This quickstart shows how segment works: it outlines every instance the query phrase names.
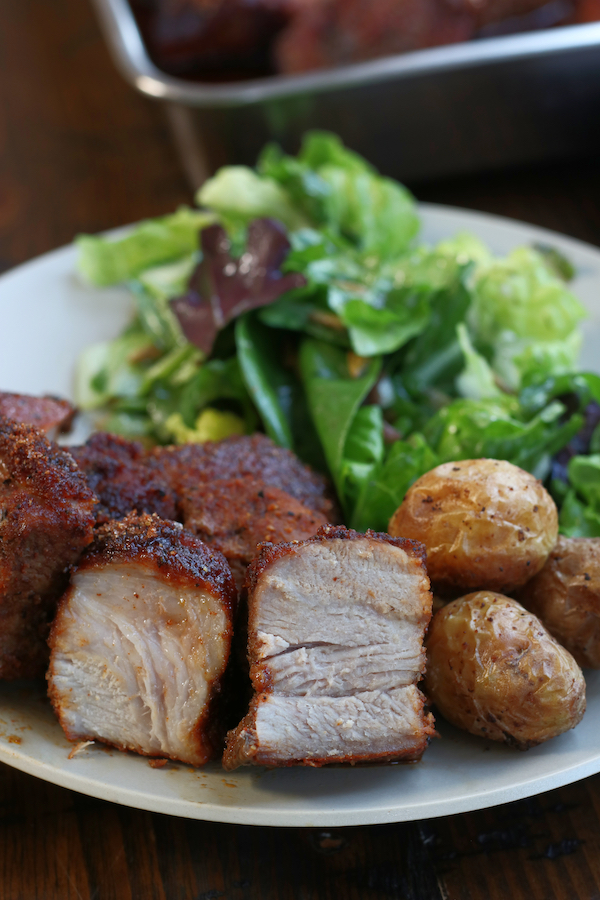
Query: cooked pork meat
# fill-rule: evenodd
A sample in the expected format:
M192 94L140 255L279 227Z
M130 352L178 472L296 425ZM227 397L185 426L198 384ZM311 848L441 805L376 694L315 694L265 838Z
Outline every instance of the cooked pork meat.
M278 543L305 539L315 534L318 528L328 523L324 516L308 509L292 496L277 488L266 485L262 480L237 478L233 479L222 479L202 485L184 496L181 501L184 525L210 546L220 550L228 560L238 588L242 587L247 566L256 554L258 544L267 541Z
M205 763L222 745L219 707L221 684L230 652L235 586L226 560L180 526L152 516L132 516L100 526L95 540L77 569L59 607L50 636L49 696L69 740L95 740L150 756L176 759L196 766Z
M334 506L324 478L304 465L293 453L276 445L271 439L261 433L250 436L234 436L221 441L156 448L148 454L145 464L169 481L175 491L182 496L197 489L199 483L210 483L219 479L259 477L266 485L285 491L309 509L320 513L330 520L334 513Z
M249 654L251 680L255 691L248 714L228 736L223 763L228 770L245 763L283 766L297 764L319 766L329 763L419 759L433 730L433 718L424 711L424 697L416 686L425 666L424 633L431 615L431 597L421 544L368 531L365 535L339 527L326 526L306 541L276 545L265 544L247 573Z
M93 533L95 498L69 454L52 443L32 426L0 418L0 678L11 679L43 676L48 660L47 635L58 597L66 587L69 569L92 539Z
M224 491L211 488L217 481L233 479L259 480L264 487L290 495L290 511L295 517L314 516L316 525L310 532L302 525L301 538L313 533L317 527L335 516L334 506L324 478L305 466L293 453L278 446L265 435L237 436L218 442L193 443L180 446L157 447L147 453L140 444L109 433L95 433L83 446L70 447L69 451L85 475L91 488L98 495L97 524L121 518L130 512L155 513L162 518L189 523L194 520L190 527L208 537L216 527L222 535L235 519L234 529L241 527L240 515L247 522L249 510L242 512L242 505L251 499L230 498L231 511L225 511ZM199 500L208 491L207 503L214 513L199 513ZM258 541L270 538L268 525L266 534L257 526ZM220 507L221 524L216 524L216 505ZM282 531L281 539L288 540L296 536ZM283 506L283 494L271 499Z
M150 468L145 465L145 452L142 445L113 434L97 432L83 445L68 449L87 479L89 485L100 499L96 512L98 524L123 517L133 510L139 514L154 513L165 519L177 520L176 494L157 468Z
M68 401L52 397L37 397L28 395L0 392L0 417L31 425L43 432L51 439L55 439L58 434L67 432L70 428L76 410Z

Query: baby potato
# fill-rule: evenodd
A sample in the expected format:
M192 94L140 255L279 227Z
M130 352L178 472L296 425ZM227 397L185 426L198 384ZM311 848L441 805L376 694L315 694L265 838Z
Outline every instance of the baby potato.
M442 716L455 725L476 735L507 743L520 749L527 749L564 732L578 724L585 712L585 683L582 672L570 653L553 638L537 618L514 600L491 591L479 591L453 601L438 611L432 619L427 640L427 671L425 679L425 691Z
M600 668L600 538L569 538L560 536L546 563L539 573L523 587L519 594L519 600L532 612L539 617L550 632L574 657L581 667Z
M454 595L481 588L507 592L523 584L541 569L556 541L558 530L558 518L555 503L542 484L529 473L506 461L491 459L477 459L442 464L425 474L412 485L389 524L389 534L418 540L426 546L428 572L435 592Z

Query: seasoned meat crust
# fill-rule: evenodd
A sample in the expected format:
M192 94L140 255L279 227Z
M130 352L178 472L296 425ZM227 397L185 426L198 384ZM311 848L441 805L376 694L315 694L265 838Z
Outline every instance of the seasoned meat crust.
M266 485L262 480L252 478L220 479L204 484L183 497L181 501L184 525L209 545L221 551L230 563L238 588L242 587L247 566L256 554L257 545L266 541L277 543L308 538L327 522L324 516L307 508L296 499L280 489Z
M133 511L139 514L154 513L165 519L176 520L178 515L175 492L169 483L162 477L160 472L145 465L145 451L141 444L109 433L99 432L90 437L85 445L68 448L70 453L86 476L89 485L99 498L96 514L98 524L121 518Z
M242 764L319 766L331 763L419 759L434 731L432 717L424 712L424 699L416 685L425 668L424 633L431 615L431 595L424 565L424 548L415 542L369 531L364 535L340 526L326 526L306 541L276 545L265 543L248 569L245 586L248 608L248 655L254 695L247 715L228 736L223 763L228 770Z
M241 478L257 478L269 486L286 492L309 509L321 514L331 521L335 513L333 501L325 478L304 465L291 451L281 448L265 435L256 434L251 436L235 436L216 442L156 448L147 455L146 464L167 479L177 493L183 496L197 489L199 483L207 484L220 479Z
M0 678L10 679L39 677L44 674L48 659L47 634L58 597L67 585L69 567L77 561L82 551L92 541L95 498L69 454L52 443L32 426L0 419Z
M358 540L366 538L394 545L402 549L410 556L425 564L426 560L426 551L424 545L418 541L376 532L368 529L365 534L349 529L342 525L327 525L319 529L316 534L302 543L319 542L326 540ZM257 581L264 570L273 562L285 554L297 552L298 547L297 542L280 543L275 545L266 541L252 562L248 569L244 592L249 593L256 588Z
M94 540L77 570L93 566L132 561L141 562L158 570L173 585L179 580L192 583L199 588L209 590L219 590L223 596L223 601L232 611L236 602L237 594L229 566L220 552L213 550L179 524L163 520L155 514L138 516L132 512L123 519L107 523L97 529Z
M98 740L125 750L202 765L222 747L221 689L230 651L236 591L228 565L222 555L176 524L163 521L157 517L128 515L124 520L100 526L95 541L74 573L71 584L60 603L50 636L49 694L62 727L70 740Z
M199 498L202 492L210 491L214 482L232 479L259 480L263 486L289 494L293 505L302 504L308 512L319 516L316 527L336 516L333 501L324 478L307 467L292 453L279 447L265 435L237 436L218 442L208 442L155 448L147 453L141 444L107 433L95 433L83 446L68 448L87 478L90 486L98 496L97 520L98 524L121 518L130 512L155 513L166 520L185 521L193 517L191 498ZM220 503L221 512L225 513L223 528L229 517ZM269 538L268 533L259 539Z
M59 433L68 431L76 411L68 401L53 397L38 397L20 394L0 392L0 418L4 418L33 426L47 434L48 438L53 438Z

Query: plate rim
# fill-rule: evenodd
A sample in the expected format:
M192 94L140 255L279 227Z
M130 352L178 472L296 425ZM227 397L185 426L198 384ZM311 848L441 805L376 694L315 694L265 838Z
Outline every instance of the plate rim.
M312 812L302 808L295 809L284 803L278 811L268 807L258 809L246 803L225 805L221 803L182 800L173 801L118 785L108 784L96 776L85 776L76 771L69 772L31 756L5 740L4 734L0 734L0 761L54 784L94 797L149 811L208 821L279 827L326 827L349 825L378 824L434 818L487 808L546 792L600 772L600 752L537 778L527 777L508 786L502 785L482 794L414 802L404 805L364 805L351 809L318 809ZM449 221L448 235L471 223L474 230L482 223L515 232L515 246L523 242L523 234L528 235L527 240L544 240L590 258L597 266L598 287L600 288L600 247L549 229L511 218L464 208L430 203L418 203L424 229L428 218ZM10 269L0 275L0 303L4 290L12 290L12 281L18 284L19 278L55 263L62 263L74 267L77 247L72 243L49 251ZM127 232L132 226L123 226L104 233L109 237L117 237ZM0 710L6 685L0 685ZM427 750L418 767L426 765ZM136 757L135 761L147 765L147 759Z

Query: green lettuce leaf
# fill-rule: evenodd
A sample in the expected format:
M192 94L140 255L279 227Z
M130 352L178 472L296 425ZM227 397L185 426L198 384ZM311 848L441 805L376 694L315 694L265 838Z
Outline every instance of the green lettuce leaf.
M394 257L406 250L418 232L419 224L413 197L401 184L380 175L361 157L345 147L335 135L324 132L311 132L306 135L297 158L288 157L278 148L271 144L263 153L257 165L261 173L279 181L287 192L316 225L338 235L347 237L360 251L382 259Z
M475 273L474 300L470 313L469 324L476 341L488 346L492 353L492 367L509 388L516 389L536 371L545 376L574 369L581 341L575 329L586 313L581 304L547 263L543 256L532 248L523 247L515 250L504 259L480 266Z
M267 434L280 445L291 450L294 445L290 418L291 412L290 403L293 392L292 376L280 363L273 351L272 333L253 316L247 313L236 321L235 330L237 354L246 385L258 409Z
M309 224L292 200L285 189L270 177L260 175L245 166L227 166L220 168L216 175L206 181L196 195L196 203L217 213L226 225L234 228L239 225L246 226L254 219L264 217L277 219L289 229L293 230Z
M77 236L75 243L78 253L78 270L87 281L98 286L105 286L131 280L136 277L144 270L156 265L176 260L197 250L199 242L199 231L214 221L215 216L207 212L181 207L173 214L159 218L144 221L130 231L125 237L117 239L86 235Z
M563 500L560 511L559 520L559 529L562 534L571 537L600 537L600 454L593 453L588 456L576 456L571 459L568 466L568 478L571 486Z
M496 384L493 372L486 359L474 349L465 323L460 323L456 329L459 342L465 361L465 367L456 379L456 384L459 394L463 397L475 400L482 400L488 398L501 398L502 392Z
M409 487L422 475L436 466L442 461L432 449L422 435L416 433L405 441L397 441L392 444L383 463L373 469L363 486L352 514L351 526L363 532L368 527L381 531L387 531L390 518L401 503Z
M382 462L384 457L383 416L381 408L375 405L365 405L359 408L349 427L340 466L339 480L342 505L347 510L355 510L368 487L371 478Z
M436 413L426 425L423 431L425 438L443 461L488 457L507 460L534 474L539 478L545 478L549 470L550 458L576 434L583 422L582 416L578 414L563 422L565 406L557 401L552 402L531 419L524 420L523 411L517 399L509 397L492 400L456 400Z
M361 375L354 377L349 372L346 353L338 347L321 341L305 339L300 348L300 370L311 417L323 449L326 462L340 499L343 504L345 476L342 472L346 442L356 415L363 401L375 383L380 372L381 362L378 358L370 359Z
M578 497L575 490L570 490L566 495L561 506L559 516L559 532L568 537L600 537L600 511L589 506Z

